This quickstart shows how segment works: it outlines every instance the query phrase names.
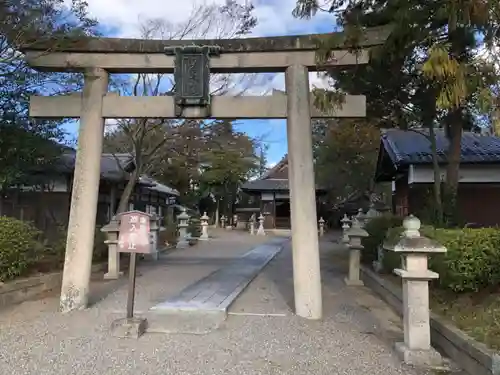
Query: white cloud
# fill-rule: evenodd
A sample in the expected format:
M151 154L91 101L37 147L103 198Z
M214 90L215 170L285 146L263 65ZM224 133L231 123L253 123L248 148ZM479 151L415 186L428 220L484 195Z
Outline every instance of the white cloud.
M138 38L142 36L141 27L145 20L155 20L162 23L163 32L158 32L151 37L160 38L174 30L189 20L197 19L198 14L193 14L194 10L207 6L225 4L227 0L139 0L87 0L90 16L95 17L101 25L116 30L119 37ZM321 13L309 20L296 19L291 14L297 0L254 0L254 15L258 21L257 25L249 36L265 36L314 33L320 25L331 24L334 29L333 15ZM245 94L261 95L268 93L273 89L284 90L284 74L269 75L259 75L244 84L231 79L236 84L234 94L241 90L242 85L247 86ZM317 73L310 73L310 79L311 87L326 87L326 81L318 77ZM203 36L193 32L186 38L203 38ZM241 5L249 0L237 0ZM218 28L231 26L223 26L219 23ZM203 18L197 20L203 23ZM72 0L66 0L68 3Z
M171 0L87 0L90 15L98 19L101 24L118 29L120 37L137 37L140 33L139 24L141 19L161 19L172 24L179 24L185 22L193 16L193 10L201 6L216 4L223 5L227 0L187 0L183 1ZM319 24L329 20L333 29L332 15L321 14L309 20L300 20L293 17L291 13L295 5L295 0L268 0L254 2L254 14L258 20L258 26L252 31L252 36L265 36L289 34L291 30L299 29L304 33L312 32ZM247 0L238 0L243 5ZM70 4L70 0L65 1Z

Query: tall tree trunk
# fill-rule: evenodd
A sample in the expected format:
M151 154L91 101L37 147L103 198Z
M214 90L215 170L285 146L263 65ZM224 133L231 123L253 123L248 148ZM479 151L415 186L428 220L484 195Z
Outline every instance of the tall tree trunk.
M454 226L458 225L458 209L457 205L461 151L462 129L462 118L460 109L455 109L450 117L451 121L447 126L448 128L448 134L449 146L447 152L447 157L448 163L446 173L445 190L444 188L446 206L445 204L444 217L448 225Z
M432 159L433 169L433 174L434 178L433 187L435 210L435 218L436 222L435 224L439 225L443 225L443 209L441 193L441 174L440 167L438 162L437 147L436 137L434 128L431 123L429 127L429 135L431 146Z
M449 146L447 152L447 159L448 163L447 167L445 189L445 197L446 205L445 214L448 224L454 226L458 224L457 198L458 194L459 176L461 153L461 146L462 134L465 123L463 115L463 108L461 102L456 102L454 108L450 110L445 120L446 121L447 137L449 141ZM451 45L450 53L452 58L460 64L466 63L468 58L466 53L467 51L467 31L464 27L460 27L457 21L457 17L456 12L451 12L448 24L448 40Z
M458 124L454 124L450 127L449 146L447 154L448 162L446 180L448 189L456 194L458 187L461 150L462 128L462 124L460 123Z
M219 224L219 220L220 212L219 213L220 207L220 201L217 197L216 199L216 203L215 220L214 227L217 228L218 228Z
M130 177L120 198L119 204L117 210L117 214L128 211L129 200L133 192L138 178L139 172L140 171L136 168L130 175Z
M500 107L497 107L493 112L491 116L492 129L494 137L495 136L500 136ZM500 106L500 102L497 104Z

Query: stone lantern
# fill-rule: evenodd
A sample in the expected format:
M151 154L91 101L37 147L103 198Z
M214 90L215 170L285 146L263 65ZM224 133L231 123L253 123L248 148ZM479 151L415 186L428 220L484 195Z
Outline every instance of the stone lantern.
M353 286L362 286L363 284L360 278L360 265L361 251L363 248L362 242L362 238L368 237L368 233L362 227L360 222L355 217L352 224L352 227L348 230L349 242L348 246L349 250L349 272L348 276L345 280L346 285Z
M342 224L342 243L349 243L349 241L348 230L350 229L350 225L348 224L352 221L348 218L347 214L344 214L343 218L340 220Z
M255 220L256 222L255 214L251 214L249 225L250 235L254 235L255 233Z
M264 224L264 217L261 213L259 217L258 216L259 226L257 231L257 235L265 235Z
M421 221L416 217L411 215L403 221L404 232L396 245L384 244L384 249L401 254L402 262L402 269L395 269L394 273L402 278L403 302L404 342L396 344L395 348L405 363L417 366L442 366L442 359L439 353L431 347L429 297L429 281L438 278L438 274L428 269L428 256L434 254L445 253L447 249L434 241L420 234Z
M183 210L177 217L179 224L178 222L179 236L178 241L176 247L179 248L185 248L189 246L187 231L188 226L190 217L187 213L185 209L183 209Z
M201 222L201 234L199 239L202 240L207 240L209 239L208 228L208 223L209 217L208 217L206 212L204 212L203 216L200 218Z
M359 222L361 227L364 228L366 223L367 218L365 214L364 213L362 208L359 208L357 213L356 218Z
M120 270L120 255L118 251L118 238L119 234L120 220L115 216L113 216L110 222L106 225L101 228L101 232L105 233L107 238L104 242L108 247L108 272L104 274L104 279L110 280L119 278L123 274Z
M319 235L321 238L324 234L324 229L325 221L321 216L318 222L319 226Z
M375 208L375 203L371 201L369 209L366 214L366 221L368 222L373 219L380 216L380 214Z

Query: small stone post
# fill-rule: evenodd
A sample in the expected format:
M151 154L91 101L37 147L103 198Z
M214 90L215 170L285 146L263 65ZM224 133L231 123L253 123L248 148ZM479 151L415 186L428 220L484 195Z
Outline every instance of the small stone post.
M187 213L185 209L177 216L178 222L179 235L176 247L177 248L185 248L189 246L189 242L187 240L188 237L187 230L189 224L189 220L190 216Z
M124 273L120 271L120 254L117 247L120 221L114 215L109 223L101 228L101 232L105 233L107 238L104 243L108 245L108 272L104 274L104 279L109 280L117 279Z
M153 260L159 260L158 243L159 233L162 229L160 222L160 218L157 214L152 214L150 217L150 237L152 249L152 253L150 254L150 258Z
M348 232L350 228L349 222L350 224L351 220L348 218L347 214L344 214L343 218L341 219L342 227L342 235L343 233L342 239L342 243L346 243L345 244L349 243L349 239Z
M255 214L252 214L250 218L249 224L250 226L250 235L255 235L255 223L256 219L255 218Z
M324 229L325 221L321 216L318 222L319 224L319 235L320 237L324 236Z
M377 272L381 272L383 270L384 264L384 250L383 246L378 246L377 251L377 260L373 261L372 265L374 270Z
M383 268L383 263L384 251L382 246L377 247L377 260L373 261L372 265L374 270L377 272L381 272ZM365 225L371 221L373 219L380 217L380 213L375 209L375 205L373 201L371 201L369 210L367 212L365 216Z
M201 235L199 239L202 240L207 240L209 239L208 228L208 223L209 217L208 217L206 212L204 212L203 216L200 218L201 222Z
M259 223L258 231L257 229L257 235L264 235L266 234L264 228L264 217L261 213L258 219Z
M380 216L380 214L375 208L375 203L371 201L369 209L366 214L366 218L368 222L369 221L372 219Z
M417 366L442 366L442 360L441 355L431 347L429 299L429 289L428 282L432 279L437 279L440 275L428 269L428 255L447 252L446 248L432 240L420 235L421 221L416 217L411 215L403 221L404 232L397 245L384 244L384 249L401 254L402 258L402 269L394 269L394 273L402 278L403 290L403 308L404 342L396 343L395 348L405 363Z
M362 227L360 222L355 217L351 229L348 230L349 242L348 249L349 247L349 272L348 276L345 280L346 285L351 286L360 286L364 285L360 278L360 263L361 251L363 248L362 242L362 238L368 237L368 233Z
M226 227L225 222L226 224L226 217L223 215L220 219L222 228L224 229Z

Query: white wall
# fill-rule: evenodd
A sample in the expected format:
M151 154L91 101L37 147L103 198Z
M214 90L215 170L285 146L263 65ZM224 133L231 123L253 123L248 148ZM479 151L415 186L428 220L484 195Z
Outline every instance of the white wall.
M276 199L288 199L290 198L288 193L276 193L275 195Z
M261 193L261 200L264 201L273 201L274 199L274 194L272 193Z
M498 165L471 166L467 165L460 166L459 179L459 183L500 183L500 166ZM434 181L433 176L433 170L432 166L409 165L408 182L409 184L416 183L431 183ZM441 167L441 177L443 181L446 175L446 169Z

